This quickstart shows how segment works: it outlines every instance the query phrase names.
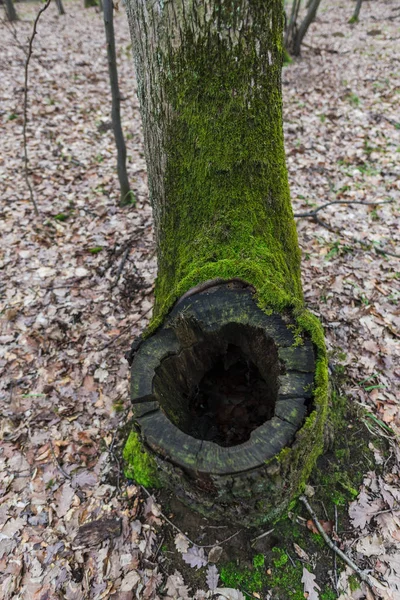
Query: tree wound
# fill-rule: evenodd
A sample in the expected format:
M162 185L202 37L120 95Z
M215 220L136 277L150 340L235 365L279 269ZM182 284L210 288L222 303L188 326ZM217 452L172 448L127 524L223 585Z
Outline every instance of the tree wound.
M230 290L222 288L206 291L184 300L171 314L164 328L143 343L138 350L132 364L132 398L135 416L147 445L161 457L193 474L200 473L226 475L255 469L278 454L282 449L291 445L299 428L312 407L312 391L314 364L314 354L310 342L296 347L291 329L282 317L276 314L268 316L257 307L249 290Z

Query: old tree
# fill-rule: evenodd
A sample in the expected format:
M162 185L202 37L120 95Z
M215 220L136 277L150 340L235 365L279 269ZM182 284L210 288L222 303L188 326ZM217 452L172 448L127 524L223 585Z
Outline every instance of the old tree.
M132 396L136 429L130 436L124 451L129 473L140 483L171 485L177 494L194 508L250 524L277 517L304 485L318 455L322 452L328 405L327 363L323 334L318 320L304 308L300 277L300 256L286 173L282 123L281 76L283 49L283 12L281 0L127 0L127 9L133 46L146 149L150 192L154 214L159 268L153 321L141 340L132 349Z

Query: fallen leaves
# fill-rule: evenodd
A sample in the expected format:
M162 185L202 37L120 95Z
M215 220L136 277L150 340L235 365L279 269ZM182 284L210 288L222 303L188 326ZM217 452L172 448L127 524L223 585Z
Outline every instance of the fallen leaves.
M207 559L205 555L204 549L197 546L193 546L188 549L188 551L182 554L182 560L190 566L198 569L207 565Z
M189 590L182 574L164 575L147 565L161 556L159 529L163 521L155 500L143 502L139 488L117 480L113 434L128 417L128 393L128 365L121 357L149 320L156 267L141 129L129 49L130 41L124 12L115 15L121 92L129 99L123 106L124 131L128 133L128 169L138 202L137 209L119 210L113 134L109 122L107 61L101 16L70 0L66 27L52 6L41 22L32 63L28 130L32 177L43 220L34 221L21 171L21 106L23 53L6 28L1 41L2 123L1 191L2 283L0 353L1 446L0 515L1 550L0 592L5 598L62 596L65 600L155 598L164 584L171 599L204 598L211 592ZM393 198L395 203L379 206L329 206L318 214L337 234L309 220L296 221L303 255L302 271L305 300L324 322L330 354L348 374L347 396L364 404L382 423L399 432L399 405L396 395L400 375L398 342L400 285L398 259L375 254L374 247L398 251L399 134L392 120L399 80L392 67L395 56L395 24L387 18L394 1L366 4L362 22L354 29L347 28L334 2L309 32L310 46L330 45L339 55L304 49L302 58L284 71L285 135L291 191L296 213L334 198L372 201ZM359 552L398 595L400 525L398 479L369 479L350 511L357 532L349 551ZM205 553L190 546L184 535L175 537L176 551L189 556L188 568L201 569L210 589L217 583L217 546ZM18 38L24 45L38 3L19 4L23 19L15 25ZM369 35L374 19L385 19L386 40ZM214 588L221 598L244 599L242 592L228 588ZM129 245L131 249L119 282L115 283L121 258ZM342 38L330 35L339 18ZM296 556L308 562L306 551L295 546ZM311 575L305 574L313 595L317 594ZM352 61L343 61L344 52L351 52Z
M322 590L317 584L315 575L308 570L305 566L303 569L303 573L301 581L304 587L304 596L310 600L319 600L318 591Z

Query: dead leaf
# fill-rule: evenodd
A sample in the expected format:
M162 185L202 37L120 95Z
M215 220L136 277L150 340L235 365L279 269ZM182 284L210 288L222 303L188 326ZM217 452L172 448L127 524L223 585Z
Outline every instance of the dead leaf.
M304 593L305 597L309 600L319 600L318 592L322 589L316 584L315 580L316 578L314 574L309 571L304 566L303 573L301 581L304 587Z

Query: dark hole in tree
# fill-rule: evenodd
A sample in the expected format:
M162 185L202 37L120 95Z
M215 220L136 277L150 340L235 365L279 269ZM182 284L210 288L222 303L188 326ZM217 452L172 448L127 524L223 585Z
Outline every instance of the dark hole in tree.
M230 446L242 443L250 438L251 432L273 416L275 402L269 386L262 378L256 365L246 357L238 346L229 344L225 353L216 360L215 364L203 377L199 384L197 389L189 401L189 409L191 426L187 432L194 437L214 442L222 446Z
M272 339L267 337L263 329L233 323L224 326L212 333L202 331L199 323L190 322L185 324L182 348L179 353L163 360L154 377L154 393L164 411L173 423L186 433L196 438L213 442L223 446L234 446L249 440L252 431L273 417L278 393L278 377L281 368L276 346Z

